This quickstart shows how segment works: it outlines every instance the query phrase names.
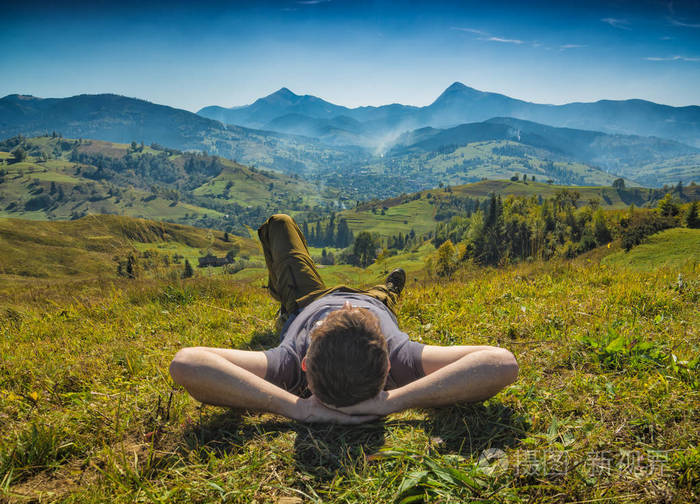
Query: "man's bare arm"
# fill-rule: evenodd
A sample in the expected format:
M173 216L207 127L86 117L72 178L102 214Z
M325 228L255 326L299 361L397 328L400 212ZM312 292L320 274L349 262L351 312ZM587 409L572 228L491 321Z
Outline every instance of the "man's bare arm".
M360 423L372 420L377 416L351 416L325 407L314 398L302 399L264 380L267 363L267 358L263 352L250 352L244 351L196 347L183 349L177 353L170 366L170 372L175 382L183 386L196 399L206 404L264 411L283 415L296 420L310 422Z
M441 347L428 345L423 349L422 362L426 376L397 389L381 392L377 397L349 407L338 410L350 414L362 414L385 415L413 407L436 407L461 402L470 402L483 400L494 395L517 378L518 366L514 356L507 350L495 347L471 347L467 346Z

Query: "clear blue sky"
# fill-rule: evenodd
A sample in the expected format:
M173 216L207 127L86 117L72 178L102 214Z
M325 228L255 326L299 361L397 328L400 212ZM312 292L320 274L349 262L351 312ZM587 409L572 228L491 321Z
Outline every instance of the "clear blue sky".
M121 2L36 2L29 0L4 7L0 27L0 96L17 93L48 97L111 92L195 111L206 105L245 105L284 86L299 94L312 94L346 106L377 105L395 102L426 106L455 80L479 89L541 103L640 98L673 105L700 104L700 2L615 1L607 2L578 2L578 6L564 6L559 2L407 2L320 0L291 0L268 2Z

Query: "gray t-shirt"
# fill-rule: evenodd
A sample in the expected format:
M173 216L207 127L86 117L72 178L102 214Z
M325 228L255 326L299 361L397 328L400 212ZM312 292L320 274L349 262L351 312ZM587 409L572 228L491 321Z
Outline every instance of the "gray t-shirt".
M409 340L408 335L399 330L397 321L394 315L381 301L363 294L340 292L336 292L320 298L308 305L295 318L290 318L282 329L280 346L265 351L268 361L265 379L284 389L302 396L308 394L306 377L301 368L301 361L306 354L309 345L310 335L316 324L327 316L330 312L340 309L347 300L355 307L368 309L378 318L382 332L387 342L390 362L390 369L385 390L397 388L424 376L421 361L423 344Z

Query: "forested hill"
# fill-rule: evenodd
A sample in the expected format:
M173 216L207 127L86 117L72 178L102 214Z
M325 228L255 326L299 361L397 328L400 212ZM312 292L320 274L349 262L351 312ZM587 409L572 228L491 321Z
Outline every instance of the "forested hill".
M51 131L59 131L65 136L73 138L93 138L120 142L143 141L149 144L154 142L180 149L203 149L203 139L225 134L226 129L218 122L183 110L156 104L143 100L111 94L81 95L61 99L45 98L23 95L10 95L0 99L0 136L5 137L17 135L32 136Z
M700 201L700 185L668 187L664 189L652 189L636 187L626 187L621 182L615 187L586 186L574 187L520 179L515 181L491 180L458 186L446 186L388 199L364 202L356 207L339 213L339 218L346 219L353 233L367 231L378 234L382 239L391 239L400 233L404 235L412 234L420 236L433 232L438 224L447 222L454 218L467 217L479 209L484 210L492 195L500 196L505 201L509 196L533 200L541 205L544 201L563 197L579 208L586 206L608 210L627 208L631 205L638 207L655 207L668 193L672 193L678 202Z
M245 235L248 227L258 225L272 213L285 211L289 213L323 211L330 205L338 205L337 193L322 190L299 177L245 166L221 157L177 151L157 145L121 144L93 140L65 139L57 136L29 138L16 137L0 143L0 216L52 220L73 219L94 213L127 215L220 229Z
M30 136L43 135L56 131L65 137L102 140L121 143L142 142L148 145L155 143L179 150L195 150L219 155L245 164L302 174L307 170L324 168L328 162L340 164L355 160L359 154L356 149L323 147L314 139L254 130L238 126L227 126L217 121L205 118L187 111L132 98L110 94L82 95L58 99L19 95L10 95L0 99L0 139L17 135Z
M471 123L444 130L428 128L407 133L398 139L392 150L397 153L415 151L431 151L450 146L464 145L475 142L494 140L513 140L525 145L545 149L554 153L588 162L601 164L601 161L615 159L619 165L625 165L642 160L653 160L700 153L699 149L670 140L655 138L625 135L611 135L596 131L554 127L527 121L503 117L499 117L480 123Z
M440 154L444 158L461 147L480 142L508 141L508 148L500 148L492 152L502 156L519 158L546 159L554 161L572 161L585 164L648 186L659 186L665 183L689 182L700 179L700 149L674 141L659 138L628 135L612 135L594 131L546 126L542 124L510 118L500 117L480 123L463 124L449 129L425 128L408 132L399 137L385 157L385 163L393 157L408 161L429 155ZM578 185L590 180L571 180Z

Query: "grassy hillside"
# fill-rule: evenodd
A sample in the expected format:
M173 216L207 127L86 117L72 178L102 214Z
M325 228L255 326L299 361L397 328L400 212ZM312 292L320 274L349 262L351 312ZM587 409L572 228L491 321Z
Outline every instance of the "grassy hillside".
M282 174L271 172L261 172L227 160L222 160L223 169L220 174L193 191L195 196L207 196L215 198L245 206L262 205L275 205L280 206L289 204L300 208L304 206L313 206L337 198L337 193L333 191L320 192L316 187L299 177L290 177Z
M341 213L342 217L346 219L351 230L356 234L362 231L367 231L385 236L392 236L401 232L406 234L412 229L418 234L427 233L435 227L434 215L435 211L431 201L426 198L394 205L361 206L359 209L346 211ZM388 207L382 214L384 206Z
M223 276L231 281L240 282L267 281L264 259L257 238L245 238L229 234L227 242L223 232L168 223L110 215L91 215L74 221L36 221L0 218L0 284L22 286L28 286L47 278L65 281L82 281L96 278L117 279L117 262L132 254L136 257L143 277L173 278L181 275L185 258L196 268L195 276ZM401 266L413 277L422 279L426 277L425 258L435 250L429 243L419 248L381 260L365 269L348 265L320 266L329 284L381 283L391 270ZM232 249L244 269L233 274L222 267L197 269L198 258L209 252L221 258ZM312 255L321 256L321 250L311 248Z
M229 242L224 241L223 232L207 230L174 224L105 215L94 215L71 221L44 222L0 218L0 278L6 280L20 278L115 278L117 266L115 259L122 259L130 253L150 251L171 258L176 254L196 265L196 258L209 251L221 257L234 248L239 249L239 254L252 255L259 253L257 244L249 239L229 235ZM182 264L171 264L169 259L170 269L181 273Z
M90 214L115 214L164 220L203 227L214 227L243 233L246 225L257 226L270 214L284 210L293 214L319 209L338 200L337 191L329 190L319 191L317 186L296 175L290 176L245 166L223 158L181 152L155 145L151 146L123 144L92 140L74 140L55 137L38 137L27 139L10 139L0 144L0 217L60 220L80 217ZM13 149L20 144L29 155L24 162L14 162L9 150Z
M150 191L128 187L116 187L112 184L97 181L81 176L80 171L85 169L87 165L79 165L63 160L50 160L42 163L31 161L16 163L4 167L3 181L0 185L0 217L13 217L25 219L52 220L63 220L91 214L116 214L134 217L147 217L152 219L194 222L204 217L224 217L222 212L185 202L177 202L157 195Z
M661 267L679 269L685 266L692 268L700 264L700 229L674 228L653 235L644 243L637 246L628 252L621 251L603 258L603 264L628 267L639 270L651 271Z
M517 196L550 198L555 196L557 192L564 190L577 191L580 195L578 204L585 204L592 200L597 200L603 208L624 208L636 199L637 205L641 206L648 201L652 190L634 187L627 191L619 191L609 186L570 186L544 183L544 181L529 181L525 182L505 180L485 180L473 184L451 187L452 192L458 195L481 198L486 197L493 193L504 196L509 195ZM440 191L427 191L432 193L438 198L446 196Z
M201 345L256 349L275 345L273 319L277 308L258 283L245 286L221 277L172 282L148 280L69 283L47 282L33 289L4 290L0 312L0 419L0 497L7 502L118 502L283 502L395 502L409 496L429 502L591 502L686 503L699 499L698 375L700 270L667 268L646 272L581 260L569 263L529 264L503 270L465 269L448 281L409 281L398 310L399 323L414 339L433 344L492 344L512 349L521 364L517 383L483 404L406 411L367 425L352 427L302 425L277 416L201 406L171 382L167 370L170 359L182 346ZM682 271L686 286L670 289Z

